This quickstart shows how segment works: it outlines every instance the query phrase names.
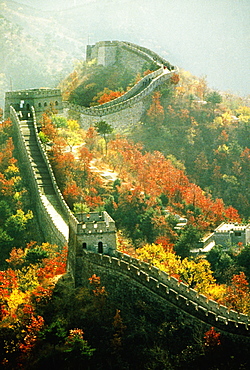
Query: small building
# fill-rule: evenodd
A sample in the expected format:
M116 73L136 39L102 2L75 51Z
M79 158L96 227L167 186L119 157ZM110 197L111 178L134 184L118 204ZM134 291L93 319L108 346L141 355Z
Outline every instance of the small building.
M29 89L25 90L13 91L6 92L5 97L5 118L8 118L10 113L10 105L14 108L19 116L20 120L24 120L28 119L31 115L31 109L33 105L36 113L37 122L41 118L42 114L47 110L52 108L58 113L63 113L62 95L60 89L42 88L38 88L36 89Z
M199 249L199 252L206 253L210 251L215 245L220 245L226 249L232 246L237 246L240 242L243 246L250 243L250 224L227 223L223 222L214 230L214 232L202 239L201 244L202 242L202 248ZM198 250L192 250L193 253L198 252Z
M76 215L78 221L77 230L77 255L81 256L83 250L91 251L97 253L101 253L111 255L116 251L116 229L114 220L112 219L106 211L100 213L96 212L84 213Z
M242 243L242 245L246 245L246 244L250 243L250 224L242 225L244 224L232 223L222 223L215 229L214 234L214 240L216 245L229 246L238 245L238 243Z

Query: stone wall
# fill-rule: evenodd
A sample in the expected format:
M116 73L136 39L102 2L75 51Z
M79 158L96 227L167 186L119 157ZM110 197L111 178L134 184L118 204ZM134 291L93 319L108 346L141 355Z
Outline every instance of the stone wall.
M103 119L107 122L113 124L113 127L118 128L125 128L140 121L142 115L146 109L145 101L157 87L167 81L169 81L175 72L164 71L163 69L160 69L145 77L127 93L122 96L107 103L97 106L87 108L72 104L68 102L64 102L64 106L66 110L75 112L79 114L81 118L82 126L85 128L94 122Z
M26 119L31 117L31 113L32 107L34 107L36 114L37 119L40 119L45 110L51 107L53 107L58 113L62 113L63 109L61 92L60 89L48 89L42 88L40 89L33 89L16 91L6 92L5 97L5 117L7 118L10 113L10 105L14 108L19 115L20 119Z
M105 55L107 65L117 62L132 69L136 69L137 72L140 71L145 62L149 62L154 63L157 69L148 75L144 77L128 91L120 97L104 104L97 106L87 108L64 102L64 106L66 110L76 112L80 115L83 128L87 128L92 124L103 119L117 129L124 129L135 123L139 122L147 107L145 101L150 94L160 85L169 80L178 69L152 51L134 44L125 42L115 41L111 42L103 41L87 47L87 60L91 60L92 58L96 58L99 64L103 60ZM102 59L97 55L102 54Z
M77 269L76 281L78 285L84 284L93 273L101 277L101 282L107 289L110 294L115 295L115 289L120 293L126 290L125 280L131 286L135 285L141 290L147 290L159 297L157 299L163 299L167 301L178 309L183 311L210 326L212 326L229 333L246 336L250 336L250 317L246 315L238 313L223 306L199 293L185 284L170 276L157 268L122 253L117 252L116 257L88 252L84 252L84 257L77 259Z
M16 145L19 158L19 163L21 164L21 168L25 173L25 178L28 178L29 180L28 184L32 198L32 202L35 206L35 209L40 228L44 235L46 235L46 241L55 244L62 247L68 242L67 238L58 229L54 223L48 210L46 204L44 196L38 186L37 181L36 174L32 165L32 159L28 153L25 143L25 140L21 130L21 123L19 119L15 110L11 106L10 111L11 119L14 125L15 133L15 145Z

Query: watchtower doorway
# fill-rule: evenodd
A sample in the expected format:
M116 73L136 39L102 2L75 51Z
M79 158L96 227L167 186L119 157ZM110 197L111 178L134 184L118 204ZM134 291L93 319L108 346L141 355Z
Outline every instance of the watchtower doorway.
M103 242L99 241L101 242L98 242L98 253L103 253Z

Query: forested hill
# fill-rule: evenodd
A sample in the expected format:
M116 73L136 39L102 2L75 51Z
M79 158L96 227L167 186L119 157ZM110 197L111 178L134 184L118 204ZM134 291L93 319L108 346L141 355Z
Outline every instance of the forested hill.
M200 186L206 194L214 199L222 198L227 206L231 205L239 211L242 218L248 219L250 215L250 146L250 112L249 101L232 94L215 91L209 88L204 78L198 78L185 71L180 71L179 82L173 89L166 84L161 86L152 96L145 114L139 123L130 128L128 135L133 141L142 143L145 149L151 151L159 151L172 160L175 165L184 170L190 180ZM101 69L94 65L90 66L83 63L79 70L75 72L61 84L69 95L69 99L77 99L76 104L84 104L84 99L89 98L88 105L94 105L114 98L116 94L121 93L120 85L120 77L116 69L106 68L110 73L109 78L101 78L98 84L97 77ZM112 73L116 73L116 79L119 83L115 88ZM106 76L106 70L102 66L102 76ZM94 88L94 92L90 98L90 93ZM148 71L141 71L142 75Z
M190 180L194 182L214 198L222 198L227 206L231 205L239 211L242 217L248 219L250 215L250 170L250 113L249 102L236 96L211 90L207 85L205 79L198 79L187 72L181 72L180 81L173 94L169 94L164 87L159 93L153 97L151 108L143 119L143 125L136 126L130 135L135 141L143 141L147 150L159 150L167 156L173 156L183 165Z

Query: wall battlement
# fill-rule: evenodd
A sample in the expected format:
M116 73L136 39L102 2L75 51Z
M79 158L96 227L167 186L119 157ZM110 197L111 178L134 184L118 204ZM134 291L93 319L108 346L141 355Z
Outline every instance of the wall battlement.
M227 332L234 334L238 334L246 336L250 336L250 317L229 309L206 297L163 271L142 261L138 260L120 252L116 252L116 256L110 256L88 252L85 251L82 260L77 262L82 268L82 278L86 274L95 273L99 267L99 274L102 275L102 272L112 271L115 275L118 273L127 276L133 281L139 282L143 286L152 291L161 297L169 301L180 309L210 325Z
M131 111L131 107L135 107L135 104L142 102L160 85L165 82L170 81L172 76L179 70L154 52L146 48L131 43L118 41L102 41L87 47L87 60L96 59L98 64L111 65L117 62L124 63L124 69L128 65L131 59L134 61L130 67L136 66L140 70L145 62L154 63L157 69L141 79L131 89L121 96L111 101L98 106L90 107L84 107L72 104L68 102L64 102L64 108L80 113L84 123L89 124L89 119L92 117L97 120L103 117L108 121L112 120L112 115L118 112L121 116L121 122L125 117L129 117L130 124L138 122L145 109L144 105L138 105L136 113Z
M45 110L51 107L59 113L63 113L62 97L60 89L40 88L42 89L34 89L6 92L5 97L5 117L8 118L10 114L10 107L14 108L19 116L20 120L29 119L32 115L32 107L34 107L36 114L36 118L40 119Z

